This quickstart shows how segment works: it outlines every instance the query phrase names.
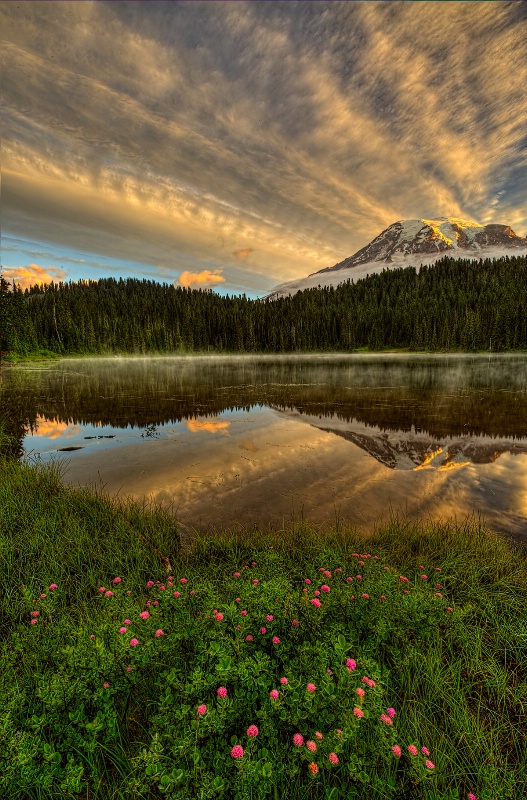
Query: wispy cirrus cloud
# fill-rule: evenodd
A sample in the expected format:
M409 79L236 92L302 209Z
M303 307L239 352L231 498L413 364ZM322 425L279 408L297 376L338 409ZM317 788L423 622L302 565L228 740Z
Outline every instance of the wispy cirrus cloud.
M508 222L523 235L527 230L527 62L523 54L527 30L527 5L507 2L453 3L232 2L216 3L118 3L82 2L0 4L0 16L4 32L3 224L10 232L106 255L139 260L176 274L184 270L198 273L216 263L224 265L225 286L261 287L310 273L350 255L397 218L455 215L487 222Z

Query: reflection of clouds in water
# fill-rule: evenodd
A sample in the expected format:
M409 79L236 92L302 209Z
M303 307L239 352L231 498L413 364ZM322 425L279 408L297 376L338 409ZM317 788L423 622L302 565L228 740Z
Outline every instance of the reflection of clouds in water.
M243 425L232 425L229 439L222 436L151 440L145 448L142 444L124 445L119 452L105 451L104 461L94 454L86 454L70 465L65 480L74 485L103 481L107 492L131 496L139 500L146 496L176 511L178 520L185 524L224 525L266 524L271 519L275 522L280 515L289 516L293 502L319 505L321 494L326 502L333 492L326 484L335 455L334 437L300 425L280 424L268 413L254 416L243 414ZM345 447L342 451L347 461L349 452ZM342 456L336 456L340 465Z
M103 481L107 492L131 496L139 500L147 497L171 509L183 526L207 529L212 527L281 526L302 515L309 524L333 525L337 514L343 522L369 529L389 518L392 512L420 519L454 519L459 523L478 510L495 530L521 532L527 508L527 456L503 454L497 462L467 465L462 469L395 470L383 464L352 442L308 424L268 412L256 414L239 414L230 423L229 436L177 437L124 445L119 451L106 451L103 461L98 454L87 454L69 466L66 480L75 485ZM187 428L222 434L227 431L228 421L204 419L187 420Z
M226 434L231 422L223 420L219 421L206 419L208 420L189 419L185 421L185 425L190 432L197 432L206 431L212 433L219 433Z
M156 459L156 472L149 470L148 479L157 486L150 490L150 496L163 503L177 501L181 506L193 504L207 506L213 494L216 503L221 495L221 502L244 491L247 495L263 493L263 497L246 498L251 504L275 502L277 493L296 488L297 477L302 473L302 479L298 488L303 491L309 488L309 476L305 474L309 466L306 460L307 446L316 454L316 460L321 462L332 457L335 448L332 438L315 430L306 431L305 426L286 427L272 422L263 429L252 429L250 443L246 439L246 430L232 432L234 440L227 451L221 443L212 443L206 448L200 443L186 452L184 460L178 459L176 484L174 484L174 464L167 465L160 454ZM233 446L238 436L244 437L237 447ZM149 492L142 477L143 492ZM266 487L275 486L268 496ZM242 455L245 450L252 455Z
M251 441L244 441L246 442L242 442L238 445L240 449L246 450L250 452L258 452L259 448Z
M70 424L54 420L50 420L44 417L37 417L37 429L32 435L35 437L45 437L52 440L60 438L70 438L80 434L82 431L82 427L76 424Z
M527 533L527 455L519 454L503 453L498 461L482 464L468 464L465 469L440 475L439 470L417 474L430 476L431 480L422 485L422 496L419 501L421 513L435 518L439 516L461 522L469 515L480 515L485 523L493 530L504 533L508 533L524 539Z
M32 446L43 451L57 448L56 439L116 432L116 439L76 443L87 446L70 460L66 480L74 485L102 482L110 494L131 495L140 501L146 496L170 506L184 525L202 528L290 524L293 514L315 524L332 525L337 513L342 521L369 529L395 511L422 519L455 518L459 522L478 509L494 530L519 532L527 526L527 456L508 454L527 447L522 398L510 388L525 392L525 359L507 355L495 361L468 358L412 358L409 367L402 357L348 358L342 366L331 359L271 359L100 359L64 362L37 375L27 371L27 388L40 412ZM152 414L158 414L157 424L178 417L159 441L140 439L140 429L152 421ZM500 437L449 435L451 422L456 430L465 420L500 433ZM136 432L105 422L101 429L100 414L110 397L114 424L135 422ZM354 412L357 404L365 420L318 414L317 409ZM421 425L429 419L438 419L438 436L428 435ZM399 431L406 412L416 429ZM437 399L452 394L452 404L438 404ZM517 438L506 438L508 428L517 431ZM53 420L60 408L64 414L62 422Z
M496 497L502 495L507 502L498 505L497 511L507 511L511 510L516 514L524 518L523 522L527 533L527 455L523 454L516 455L512 454L504 454L499 461L485 468L484 473L484 481L482 475L482 493L492 492L494 502Z
M289 515L293 507L301 510L307 522L330 525L335 519L335 514L350 524L371 528L382 518L385 522L392 512L413 516L451 517L460 521L473 511L478 499L473 497L472 476L467 479L436 470L428 472L395 471L378 462L351 443L335 439L326 433L316 436L312 430L307 436L297 430L292 438L289 431L279 445L273 445L269 433L266 438L270 446L263 446L264 454L250 457L243 462L235 461L218 476L214 462L207 456L207 477L194 472L186 486L171 491L170 499L177 497L179 505L178 518L196 520L205 525L236 522L249 523L254 516L265 524ZM156 499L167 501L168 495Z

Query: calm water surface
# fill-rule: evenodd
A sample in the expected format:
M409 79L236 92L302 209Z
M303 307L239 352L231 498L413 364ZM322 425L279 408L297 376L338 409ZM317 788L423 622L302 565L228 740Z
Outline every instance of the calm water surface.
M172 509L185 533L216 528L265 526L286 527L298 519L329 526L337 519L368 529L394 512L412 517L462 520L472 513L481 514L492 528L527 542L527 356L350 356L346 357L234 358L137 358L66 359L59 362L6 368L1 375L2 406L7 409L25 455L65 460L65 481L73 485L101 485L112 494L152 499Z

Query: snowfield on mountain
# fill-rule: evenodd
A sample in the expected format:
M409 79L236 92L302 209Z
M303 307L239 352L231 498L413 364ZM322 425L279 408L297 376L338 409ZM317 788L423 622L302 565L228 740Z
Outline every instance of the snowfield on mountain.
M443 217L435 219L412 219L395 222L363 248L336 265L320 270L305 277L276 286L266 299L273 299L294 294L303 289L338 285L348 280L353 282L387 269L402 268L412 266L419 270L421 265L430 265L446 255L466 259L500 258L506 255L527 255L527 237L520 237L508 225L496 224L482 225L472 221Z

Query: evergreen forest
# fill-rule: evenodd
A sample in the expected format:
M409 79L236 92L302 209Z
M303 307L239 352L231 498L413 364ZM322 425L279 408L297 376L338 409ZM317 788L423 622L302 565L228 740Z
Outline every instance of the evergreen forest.
M306 289L291 297L262 301L240 296L221 296L209 290L193 290L147 280L114 278L34 286L24 291L1 278L0 349L3 355L26 357L32 354L185 353L199 352L240 353L350 352L360 348L441 351L516 350L527 349L527 256L509 256L498 259L465 260L445 257L428 267L387 270L354 283L348 282L337 287Z

